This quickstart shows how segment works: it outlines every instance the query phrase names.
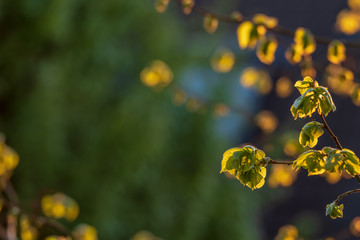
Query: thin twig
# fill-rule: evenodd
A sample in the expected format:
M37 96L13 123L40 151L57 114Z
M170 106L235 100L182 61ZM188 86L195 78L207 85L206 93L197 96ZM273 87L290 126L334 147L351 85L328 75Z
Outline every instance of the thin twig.
M335 204L338 205L338 202L344 197L354 193L359 193L360 191L360 189L353 189L355 190L348 191L338 196L336 200L335 199Z
M195 12L203 16L210 15L216 18L220 21L224 22L240 24L244 21L242 20L219 14L209 11L199 6L195 3L192 9ZM293 37L296 31L288 29L282 26L279 25L272 29L268 28L269 32L270 31L277 34L289 37ZM317 44L326 45L328 45L333 39L328 38L314 35L315 40ZM342 41L345 46L349 48L360 48L360 42L354 41L353 42L347 41ZM175 2L181 5L182 5L182 0L172 0Z
M292 165L294 161L290 160L272 160L272 159L267 163L272 164L279 164Z
M324 127L330 135L334 141L336 145L339 150L342 150L343 148L340 143L338 139L334 133L332 131L327 123L323 114L320 115L324 125Z

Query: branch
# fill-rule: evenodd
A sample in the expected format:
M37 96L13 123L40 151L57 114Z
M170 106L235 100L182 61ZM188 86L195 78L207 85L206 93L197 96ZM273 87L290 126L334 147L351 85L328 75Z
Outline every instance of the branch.
M275 160L269 159L271 160L267 163L270 164L279 164L292 165L294 161L292 160L281 160L277 161L279 160Z
M335 204L338 205L338 202L344 197L350 195L354 193L359 193L360 191L360 189L353 189L355 190L348 191L338 196L336 200L335 199Z
M209 15L210 15L216 18L220 21L224 22L233 23L239 24L243 22L243 20L237 19L227 16L211 12L199 6L195 3L194 4L192 10L197 13L204 16ZM293 37L296 31L288 29L282 26L279 25L272 29L268 28L269 32L270 31L277 34L288 37ZM317 44L326 45L328 45L333 39L328 38L314 35L315 40ZM343 44L347 47L350 48L360 48L360 42L352 41L354 42L347 41L343 41L342 39ZM172 0L175 2L180 5L182 5L182 0Z
M343 148L340 143L338 139L334 133L332 131L327 123L323 114L319 115L321 116L322 121L324 125L324 130L325 128L330 135L334 141L336 145L336 147L340 150L344 149Z

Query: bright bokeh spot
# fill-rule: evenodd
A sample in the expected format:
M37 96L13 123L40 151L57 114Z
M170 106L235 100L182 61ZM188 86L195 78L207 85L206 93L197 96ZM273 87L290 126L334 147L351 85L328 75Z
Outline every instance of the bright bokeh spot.
M253 20L253 23L259 25L263 25L267 28L273 28L277 26L278 22L278 20L274 17L270 17L264 14L255 14L252 20Z
M277 235L276 234L275 240L298 240L298 231L296 227L292 225L285 225L280 228Z
M360 84L355 84L352 92L351 97L353 102L356 106L360 106Z
M299 152L299 144L297 139L289 139L285 144L283 150L286 155L292 157L297 157L297 156Z
M36 240L38 235L37 229L35 227L31 226L29 220L27 216L23 215L22 215L20 219L20 231L21 239L24 240Z
M75 229L73 232L73 236L74 235L76 240L98 240L97 232L96 228L87 224L79 224Z
M218 116L222 116L220 117L228 115L230 113L230 109L229 108L226 104L220 103L219 103L214 106L214 110L213 110L215 115Z
M275 52L277 48L278 44L276 39L274 38L264 38L258 43L256 54L259 60L264 63L269 65L270 64L275 60Z
M62 236L50 235L52 236L48 236L43 240L73 240L69 237Z
M350 95L353 91L354 87L354 74L350 70L339 65L329 64L330 65L326 68L327 78L326 78L328 85L332 91L338 94Z
M355 13L346 9L344 10L343 10L337 15L336 24L340 31L344 33L344 34L351 35L355 34L359 29L360 27L360 18L359 14Z
M309 55L313 53L315 51L316 47L316 43L314 37L310 31L301 27L299 27L295 32L294 40L296 45L300 46L302 50L302 54L305 55Z
M231 18L238 22L242 21L243 17L241 13L237 11L234 11L233 13L232 11Z
M147 86L150 87L154 87L158 86L163 87L167 86L173 79L173 74L167 64L166 65L163 61L157 60L153 60L150 65L142 70L140 74L140 78L142 83Z
M210 61L211 66L214 71L224 73L228 72L233 68L235 60L235 56L233 53L233 52L226 48L220 48L216 50Z
M280 186L284 187L288 187L292 185L295 180L297 175L295 171L293 170L291 166L283 165L272 165L271 172L268 181L269 186L273 188L275 188Z
M162 240L151 233L151 232L142 230L138 232L129 240Z
M265 110L256 115L255 120L257 125L264 133L269 134L273 132L276 128L278 125L278 119L271 111Z
M219 21L218 19L213 16L209 14L205 16L203 22L203 26L206 31L211 34L212 33L214 33L218 27Z
M349 228L351 233L353 233L351 234L357 237L360 237L360 217L355 217L352 221Z
M293 89L293 85L291 81L288 77L280 77L276 82L275 88L277 96L278 96L281 98L285 98L289 96L292 92L294 88Z
M241 85L246 88L251 88L256 89L259 93L264 94L266 94L270 92L272 88L272 83L271 79L269 75L266 71L262 70L256 70L258 69L251 67L247 67L249 68L244 69L241 75L240 80Z
M64 218L68 220L69 221L73 221L78 217L79 211L79 207L77 203L71 198L62 193L56 193L52 195L46 195L42 198L41 203L42 210L44 214L48 217L59 218Z
M346 50L344 45L341 41L335 40L334 40L329 44L328 48L328 52L327 57L330 62L336 64L338 64L342 62L346 59Z
M195 4L194 0L182 0L182 2L183 10L184 14L188 15L192 12L192 8L193 8Z
M301 74L303 78L308 77L315 78L317 73L315 68L314 68L312 60L311 55L304 55L303 61L301 61L300 66L301 70Z
M351 10L356 11L360 11L360 0L348 0L348 6L349 6Z
M155 0L154 6L157 12L161 13L165 12L168 6L169 2L169 0Z

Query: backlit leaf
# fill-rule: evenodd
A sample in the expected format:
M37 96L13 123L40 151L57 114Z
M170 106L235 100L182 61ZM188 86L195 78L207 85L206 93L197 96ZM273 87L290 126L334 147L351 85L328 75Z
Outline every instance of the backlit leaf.
M344 61L346 58L345 46L344 45L341 41L337 40L333 40L329 45L328 48L328 52L327 57L329 61L335 64L338 64Z
M264 179L266 176L266 167L254 166L252 168L247 171L237 175L237 177L241 183L247 186L253 190L255 189L260 188L264 185L265 181Z
M308 147L312 148L317 144L318 140L318 139L324 132L323 128L323 124L320 123L315 121L314 121L307 123L302 129L299 136L299 141L304 147L306 146L310 146Z
M329 215L332 219L341 218L343 217L343 210L344 206L342 203L340 206L336 205L336 202L332 202L331 204L327 204L326 209L326 216L328 216Z
M294 86L299 90L300 94L302 94L306 92L309 88L314 88L319 86L317 81L315 81L310 77L304 77L304 79L302 80L297 81Z
M217 72L224 73L228 72L233 68L235 60L235 56L233 52L226 48L220 48L216 50L210 61L211 66L213 70Z
M237 31L238 43L241 49L249 48L253 49L255 46L257 42L260 37L261 36L265 34L266 30L267 29L263 30L264 26L257 26L252 23L249 21L243 21L245 22L241 23L237 29Z
M296 44L293 44L286 50L285 55L286 59L292 64L296 64L300 62L302 58L303 52L303 50L301 46Z
M210 33L210 34L215 32L218 26L219 21L218 20L218 19L210 14L207 14L204 18L203 22L203 26L205 30L209 33Z
M255 14L253 18L253 23L257 24L258 25L263 25L267 28L273 28L277 26L278 22L278 20L274 17L270 17L264 14Z
M296 45L300 46L302 50L302 54L304 55L308 55L313 53L315 51L316 47L316 43L314 37L310 31L301 27L299 27L295 32L294 40Z
M257 48L256 54L259 60L264 63L269 65L270 64L275 60L275 53L278 44L276 39L274 38L269 37L265 37L258 43Z
M321 151L315 150L309 150L300 155L294 162L293 164L293 168L297 170L301 167L308 170L308 174L311 175L317 175L321 174L325 172L325 155Z

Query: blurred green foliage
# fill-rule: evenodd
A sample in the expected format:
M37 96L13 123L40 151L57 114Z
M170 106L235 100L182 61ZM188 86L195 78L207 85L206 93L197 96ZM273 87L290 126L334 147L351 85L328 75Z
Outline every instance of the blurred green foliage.
M145 229L164 239L256 239L260 236L254 225L256 204L258 195L246 190L238 183L219 175L221 155L224 149L231 144L218 139L214 134L212 114L190 114L183 109L173 107L168 92L155 93L142 85L139 80L139 72L152 59L160 58L168 63L176 73L180 71L182 59L192 55L195 48L188 42L188 51L182 51L183 57L173 51L184 43L186 36L182 21L168 13L161 15L152 10L153 1L89 0L42 0L30 1L14 0L0 2L0 127L7 137L8 143L20 154L20 163L13 179L25 209L37 210L37 203L43 193L50 191L62 191L77 200L80 206L80 218L75 222L86 222L97 227L101 239L128 239L140 230Z

